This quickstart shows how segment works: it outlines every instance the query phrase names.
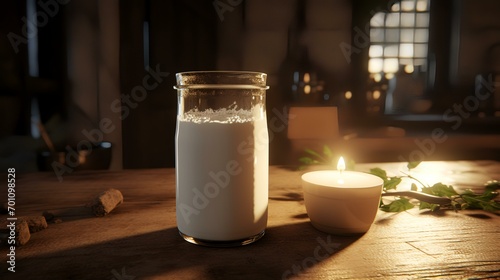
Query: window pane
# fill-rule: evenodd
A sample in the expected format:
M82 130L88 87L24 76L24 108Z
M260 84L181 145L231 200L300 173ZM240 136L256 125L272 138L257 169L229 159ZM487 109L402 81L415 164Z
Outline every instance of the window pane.
M428 42L428 30L426 29L416 29L415 32L415 42L420 42L424 43Z
M410 0L405 0L401 1L401 10L404 11L413 11L414 9L414 1Z
M400 58L399 62L400 62L401 65L413 65L413 59L411 58Z
M415 26L415 14L413 13L402 13L401 16L401 26L404 27L411 27Z
M429 14L427 13L420 13L416 15L416 27L428 27L429 23Z
M399 26L399 14L397 13L388 13L386 17L386 26L391 27L395 27Z
M401 42L406 42L410 43L413 42L414 30L412 29L401 29Z
M400 3L394 3L391 8L391 11L396 12L400 11Z
M427 44L415 44L415 57L419 57L424 58L427 56Z
M428 0L418 0L416 6L416 10L420 12L428 11Z
M371 45L369 51L369 56L372 57L382 57L383 53L383 46L377 45Z
M400 46L399 55L400 57L404 57L409 58L413 57L413 44L401 44Z
M377 58L372 58L371 60L370 58L368 65L368 69L370 73L378 73L382 71L383 67L383 59Z
M398 45L389 45L384 48L384 57L397 57L398 55Z
M384 20L385 14L381 12L379 12L372 17L370 21L370 25L374 27L383 27L384 25Z
M373 42L384 42L384 29L378 28L372 28L370 31L370 41Z
M422 66L422 69L425 69L426 61L426 59L414 59L413 64L416 66Z
M399 29L386 29L386 36L385 38L387 42L395 42L395 43L399 42Z
M397 72L399 67L399 63L397 58L390 58L384 60L383 69L384 72L387 73L393 73Z

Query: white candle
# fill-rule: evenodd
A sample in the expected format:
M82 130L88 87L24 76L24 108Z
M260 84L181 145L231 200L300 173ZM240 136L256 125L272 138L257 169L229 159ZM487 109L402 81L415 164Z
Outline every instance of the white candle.
M302 183L304 194L306 209L313 225L317 228L323 231L336 234L354 234L366 232L370 227L375 217L378 208L383 182L381 178L367 173L351 171L344 171L345 165L343 158L341 158L337 166L337 170L326 170L309 172L302 175Z
M319 171L315 171L306 173L301 178L309 183L324 187L347 188L365 188L374 187L380 185L384 181L382 179L376 176L367 173L351 171L346 171L340 172L337 170L323 170Z

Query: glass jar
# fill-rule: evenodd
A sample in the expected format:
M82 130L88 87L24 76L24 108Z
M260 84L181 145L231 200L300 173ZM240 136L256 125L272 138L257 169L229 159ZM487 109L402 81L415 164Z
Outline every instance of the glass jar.
M178 98L178 108L176 138L176 204L177 226L182 237L189 242L202 245L227 247L249 244L261 238L264 234L267 223L268 193L269 139L268 135L265 104L266 82L267 74L254 72L205 71L176 73Z

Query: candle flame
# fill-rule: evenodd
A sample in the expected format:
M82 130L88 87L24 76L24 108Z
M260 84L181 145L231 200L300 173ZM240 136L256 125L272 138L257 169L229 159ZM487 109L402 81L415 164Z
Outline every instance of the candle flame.
M338 161L337 166L337 170L338 170L340 174L340 178L337 181L338 184L343 185L344 183L344 181L342 177L342 172L346 169L345 162L342 156L341 156Z
M345 162L342 156L341 156L338 161L337 166L337 170L339 170L341 172L345 170L346 168Z

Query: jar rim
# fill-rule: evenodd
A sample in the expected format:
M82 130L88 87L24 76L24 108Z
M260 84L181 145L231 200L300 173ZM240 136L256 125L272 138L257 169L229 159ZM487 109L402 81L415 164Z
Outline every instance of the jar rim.
M267 74L263 72L253 71L233 70L209 70L205 71L201 70L203 71L189 71L179 72L175 74L177 75L196 74L202 74L206 73L209 74L211 73L220 74L224 73L229 74L257 74L262 75L260 74L267 76Z
M262 72L246 71L225 71L216 70L212 71L192 71L176 73L177 84L173 88L178 90L187 89L248 89L267 90L270 86L266 86L267 74Z
M248 85L230 84L195 84L191 85L177 85L173 86L173 88L178 90L187 89L252 89L265 90L269 89L269 86Z

